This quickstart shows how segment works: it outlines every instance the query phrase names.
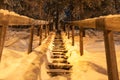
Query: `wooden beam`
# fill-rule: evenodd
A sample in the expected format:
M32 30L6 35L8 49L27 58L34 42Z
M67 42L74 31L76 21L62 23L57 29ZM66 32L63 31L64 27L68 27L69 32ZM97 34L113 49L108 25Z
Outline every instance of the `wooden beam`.
M1 60L2 54L4 46L5 41L6 31L7 26L5 24L4 26L0 26L0 62Z
M29 42L28 51L28 55L31 51L32 53L32 48L33 40L34 28L33 24L30 29L30 35Z
M79 21L70 21L70 22L67 22L68 24L70 24L70 25L75 25L75 26L82 26L83 28L96 28L97 25L99 25L99 24L105 24L106 25L106 30L112 30L112 31L120 31L120 14L116 15L101 16L101 17L96 17L96 18L89 18L89 19L79 20ZM99 26L99 28L102 28L102 26ZM102 21L104 19L104 23ZM98 22L99 21L99 22ZM97 22L97 23L96 22ZM97 24L98 23L98 24Z
M35 20L26 16L24 16L17 14L14 12L10 12L7 10L0 10L0 25L3 25L4 21L6 23L8 23L8 25L32 25L30 24L35 25L46 24L50 23L48 21L40 20Z
M81 27L79 27L79 37L80 43L79 41L80 47L80 55L82 56L84 52L82 51L84 51L83 48L83 28Z
M39 45L41 45L42 41L42 31L43 25L41 25L40 28L39 35L40 33L39 37L40 35L39 41Z
M117 65L116 58L115 49L113 37L113 32L108 30L104 30L104 41L105 45L106 57L107 63L108 75L108 79L111 80L119 80L118 73Z
M74 26L72 26L72 46L74 46Z

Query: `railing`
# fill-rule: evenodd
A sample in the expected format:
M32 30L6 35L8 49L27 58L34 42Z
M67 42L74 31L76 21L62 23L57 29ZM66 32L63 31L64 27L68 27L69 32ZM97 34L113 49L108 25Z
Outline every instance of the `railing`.
M119 80L117 65L116 59L115 46L113 36L113 31L120 31L120 15L108 15L110 16L105 16L94 18L87 19L78 21L72 21L64 22L66 25L66 29L68 34L68 38L70 37L69 34L70 36L69 29L71 25L72 27L72 45L74 45L74 26L79 26L79 30L80 42L79 40L80 44L80 54L83 55L83 29L86 28L96 28L96 30L102 30L104 34L104 41L105 45L106 57L107 63L108 75L108 79L111 80Z
M39 26L39 33L38 31L39 34L39 38L40 36L39 41L39 45L41 45L42 41L42 30L44 25L45 27L45 36L46 38L49 33L49 29L48 31L49 27L49 22L48 21L40 20L35 20L31 18L25 16L19 15L13 12L10 12L6 10L0 10L0 59L1 61L2 53L4 45L6 32L6 28L10 26L20 26L18 25L23 26L30 26L31 27L30 36L28 49L28 53L32 52L33 37L34 30L34 26L37 26L35 25Z

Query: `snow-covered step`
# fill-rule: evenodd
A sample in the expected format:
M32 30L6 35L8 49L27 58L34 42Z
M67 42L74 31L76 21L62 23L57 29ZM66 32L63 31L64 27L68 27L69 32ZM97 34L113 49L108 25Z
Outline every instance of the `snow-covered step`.
M65 48L60 48L58 47L56 48L56 47L52 49L54 50L65 50Z
M67 60L68 59L60 58L61 59L58 58L56 59L52 59L52 63L68 63Z
M67 59L68 57L64 55L54 55L50 57L53 58L62 58Z
M65 53L63 52L52 52L53 55L65 55Z
M65 50L52 50L53 54L55 52L60 52L67 53L69 51Z
M60 75L71 74L73 72L71 70L67 70L59 69L50 69L46 72L52 76Z
M51 69L61 69L70 70L72 67L72 65L70 64L58 63L48 63L48 67Z

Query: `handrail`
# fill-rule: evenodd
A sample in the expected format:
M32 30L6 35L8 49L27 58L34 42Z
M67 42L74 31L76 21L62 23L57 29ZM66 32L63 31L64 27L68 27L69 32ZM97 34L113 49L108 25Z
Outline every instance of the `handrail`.
M69 24L82 27L85 28L101 28L103 27L98 24L100 24L105 25L105 29L115 31L120 31L120 24L119 26L120 22L120 14L118 14L114 15L102 16L99 17L86 19L77 21L67 21L64 23Z
M13 12L9 12L8 10L2 10L1 8L0 13L0 25L39 25L43 24L41 25L45 24L49 24L49 22L47 21L41 20L37 20L24 16L17 14Z

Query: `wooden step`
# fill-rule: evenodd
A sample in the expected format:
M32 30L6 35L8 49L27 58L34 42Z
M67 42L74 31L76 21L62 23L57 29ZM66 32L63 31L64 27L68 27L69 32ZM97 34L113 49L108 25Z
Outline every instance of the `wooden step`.
M65 53L61 52L52 52L53 55L65 55Z
M52 47L57 48L65 48L65 46L60 44L56 44Z
M53 60L52 63L67 63L67 64L69 63L65 60L61 61L62 60Z
M68 57L64 55L54 55L50 57L53 58L62 58L67 59Z
M57 42L63 42L63 39L55 39L52 41Z
M72 65L70 64L58 63L48 63L48 67L51 69L61 69L70 70L72 67Z
M67 61L67 59L59 58L61 59L58 58L56 59L52 59L52 63L67 63L65 64L69 63Z
M62 41L62 37L55 37L54 40L58 40L61 39Z
M48 72L46 73L72 73L72 71L70 70L56 69L50 69L46 71Z
M53 54L55 52L62 52L67 53L69 51L65 50L52 50Z
M59 51L63 50L67 50L64 48L59 47L61 48L57 47L54 47L56 48L53 48L53 50L61 50Z

